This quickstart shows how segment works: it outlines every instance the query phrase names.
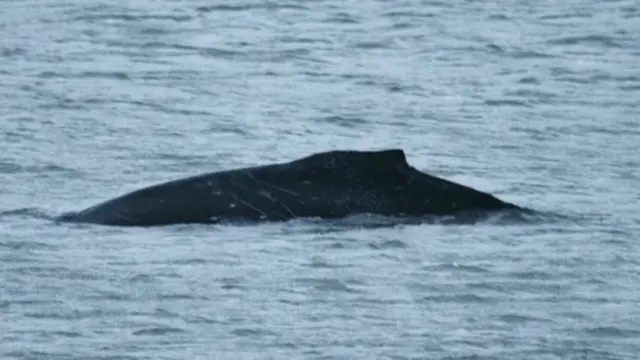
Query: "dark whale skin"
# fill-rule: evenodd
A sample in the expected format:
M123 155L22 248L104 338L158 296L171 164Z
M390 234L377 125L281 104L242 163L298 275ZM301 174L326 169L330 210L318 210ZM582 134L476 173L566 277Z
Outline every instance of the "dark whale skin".
M366 213L393 216L451 215L466 211L494 211L520 208L484 192L421 172L408 164L403 149L390 149L377 151L340 150L318 153L288 162L207 173L155 185L131 192L80 211L63 215L61 221L119 226L152 226L195 223L212 223L237 220L262 221L283 221L295 218L311 217L331 219Z

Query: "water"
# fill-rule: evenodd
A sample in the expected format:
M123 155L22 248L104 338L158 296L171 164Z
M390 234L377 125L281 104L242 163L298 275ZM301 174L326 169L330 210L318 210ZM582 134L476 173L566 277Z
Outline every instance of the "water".
M134 1L26 1L4 2L0 18L0 131L2 150L0 157L0 358L11 359L637 359L640 352L640 216L638 145L640 141L640 4L636 1L495 2L445 1ZM141 186L208 171L288 160L319 151L342 148L374 149L403 147L412 166L493 193L508 201L561 215L557 218L519 221L497 217L474 225L442 223L372 226L299 220L280 224L229 226L176 226L148 230L54 224L50 218L67 211L77 210Z

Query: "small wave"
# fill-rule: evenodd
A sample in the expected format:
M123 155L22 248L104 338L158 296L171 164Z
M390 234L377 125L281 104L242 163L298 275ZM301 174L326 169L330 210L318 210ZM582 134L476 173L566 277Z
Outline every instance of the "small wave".
M177 318L181 317L177 314L168 310L161 308L156 308L152 311L134 311L130 314L133 316L150 316L166 318Z
M610 48L620 48L621 46L613 37L604 35L588 35L586 36L575 36L563 37L550 40L546 43L553 45L593 45L605 47Z
M426 296L422 298L423 301L439 303L489 303L493 302L493 298L486 297L473 294L448 294L446 295L438 295Z
M354 300L358 303L362 303L380 305L390 306L405 305L410 305L413 301L409 299L395 298L383 298L377 295L373 296L359 296Z
M519 279L531 280L535 279L540 280L549 280L553 278L552 274L546 272L538 271L520 271L516 272L513 272L508 275L512 277Z
M581 12L577 11L579 12L566 13L554 14L542 15L537 18L540 20L547 20L568 19L585 18L589 18L593 17L593 14L584 12Z
M550 103L554 99L559 97L555 94L548 92L530 89L520 89L514 91L506 92L505 95L527 99L526 101L532 103Z
M418 9L413 10L394 10L387 12L381 15L393 18L412 18L416 19L437 17L437 14L432 12L422 12Z
M12 350L2 354L7 357L5 358L12 359L64 359L73 358L73 356L65 356L53 351L45 352L47 351L27 350ZM126 359L126 360L135 360L139 358L136 358L131 357ZM125 360L125 359L117 359L120 360Z
M0 46L0 57L7 58L22 56L26 54L27 50L24 48L15 46L13 47L2 46L1 48ZM0 73L5 73L5 71L0 71ZM6 72L7 75L10 72Z
M30 299L26 298L28 299L12 300L6 303L9 305L13 304L20 305L35 305L38 307L42 307L48 305L56 304L59 305L64 304L64 302L60 300L53 300L35 299Z
M306 76L314 78L330 78L334 75L327 72L309 71L303 71L299 74ZM281 74L279 74L271 72L267 72L263 75L272 76L281 76Z
M129 282L134 283L154 283L156 282L152 276L145 274L137 274L135 275L129 279Z
M386 49L390 47L386 44L382 42L378 41L364 41L362 42L356 43L354 47L360 49L368 50L377 49Z
M171 334L184 333L185 330L179 328L169 327L150 327L152 328L147 328L134 331L132 334L138 336L158 336Z
M619 87L620 90L629 91L636 91L640 90L640 84L636 85L623 85Z
M74 338L81 337L83 336L81 333L73 331L51 331L53 332L49 332L48 335L56 337L57 336L61 337Z
M491 271L479 266L458 264L459 263L453 263L446 263L442 264L430 265L423 267L422 266L422 270L425 270L429 272L440 271L444 270L445 271L461 271L475 273L487 273Z
M324 22L332 24L358 24L359 20L354 16L350 14L341 12L340 13L336 13L324 20Z
M489 100L486 100L484 103L489 106L501 106L522 107L531 107L531 105L524 101L515 99L493 99Z
M164 300L194 300L192 299L209 300L205 297L201 296L196 296L189 294L167 294L165 295L161 295L160 294L159 299Z
M526 76L528 77L524 77L518 80L518 83L523 84L527 84L538 85L542 82L539 79L533 76Z
M221 5L203 6L199 6L195 8L199 12L205 12L203 13L219 11L224 12L246 11L251 9L255 7L255 5L247 4L241 5Z
M14 174L17 173L36 173L36 174L53 172L58 173L66 173L75 175L79 175L81 173L79 171L54 164L30 165L22 165L14 162L0 161L0 173Z
M522 49L511 52L510 53L510 54L513 58L518 59L539 59L554 58L555 56L551 54L541 52L533 50L527 50Z
M502 13L496 13L494 14L489 14L487 18L489 19L487 20L497 20L501 21L508 20L511 18L507 15Z
M44 312L26 312L22 315L27 318L40 319L64 320L72 320L73 316L69 314L62 313Z
M83 296L83 299L88 300L100 300L117 301L121 301L125 302L135 300L130 294L119 293L115 291L97 291L96 289L97 294L93 294L85 296Z
M10 272L14 272L18 274L29 275L37 275L44 278L71 279L72 280L98 280L102 278L86 271L81 271L65 267L66 266L58 266L33 265L29 266L19 266L6 271Z
M208 116L212 114L205 110L196 110L181 108L174 107L175 105L168 106L167 104L155 103L145 101L131 100L133 101L121 100L90 99L89 99L84 102L90 104L122 104L130 106L139 107L145 107L149 109L165 113L166 114L172 114L192 116ZM179 133L171 133L173 136Z
M542 321L546 322L551 320L542 319L540 318L523 315L517 314L504 314L499 317L501 321L511 324L523 324L529 322L538 322Z
M640 331L637 330L625 329L619 327L609 326L602 327L598 327L587 329L587 333L599 337L608 337L631 338L636 338L640 337Z
M181 318L185 320L185 322L189 323L202 324L224 324L224 321L222 321L217 319L213 319L203 315L194 315L192 316L181 316Z
M28 218L32 219L47 220L55 220L55 217L37 208L20 208L18 209L0 211L0 219L4 218L13 217Z
M77 74L76 76L80 78L103 78L107 79L110 78L120 80L132 80L127 73L114 71L113 72L105 71L87 71L83 72Z
M486 50L490 51L488 52L499 53L506 53L505 49L496 44L487 44L486 46Z
M239 328L234 330L232 332L235 336L251 337L270 335L275 335L275 333L267 330L251 328Z
M335 115L319 118L315 120L320 123L325 123L334 124L342 127L349 128L353 128L364 125L368 124L368 120L358 117L346 117Z
M223 278L219 280L222 283L221 288L225 290L238 290L246 288L241 284L243 283L245 279L240 277L234 278L229 277L227 278Z
M0 161L0 173L9 174L13 174L18 173L22 171L22 166L18 165L19 164L10 163L2 161L1 163Z
M256 9L271 10L280 10L284 9L297 10L305 10L308 8L301 5L295 4L280 4L272 2L258 2L254 4L246 4L232 5L226 4L222 5L200 6L196 7L196 11L203 13L216 12L234 12L247 11Z
M189 45L179 44L175 43L155 42L147 42L139 45L135 45L147 49L164 49L186 51L192 51L197 52L201 54L213 57L227 57L231 56L242 55L242 52L226 49Z
M300 278L296 281L311 285L316 291L323 292L333 292L356 293L362 293L358 290L349 286L345 283L337 279L333 278L320 279L312 278Z
M565 220L569 217L556 214L539 212L524 208L517 210L507 210L494 212L468 211L454 215L442 216L433 215L421 216L387 216L376 214L357 214L338 219L326 219L314 217L293 219L284 223L285 227L281 230L285 232L323 234L365 229L395 228L395 227L429 225L461 226L468 225L490 225L501 226L531 224L537 224L557 220ZM224 225L251 226L260 225L250 221L234 221L224 221ZM333 247L345 247L344 240L338 243L333 243Z
M336 266L331 264L325 259L318 256L314 256L311 260L306 266L313 268L335 268Z
M385 249L400 249L407 248L408 244L400 240L388 240L386 241L374 242L370 242L368 245L370 248L378 250Z
M176 14L127 14L108 13L104 14L94 14L77 16L71 20L94 22L112 20L130 22L137 22L147 20L169 20L177 22L183 22L193 20L193 16L184 14L180 15Z
M173 260L169 261L170 264L175 265L187 265L202 264L206 264L213 263L211 262L213 261L202 258L190 258L186 259L181 259Z

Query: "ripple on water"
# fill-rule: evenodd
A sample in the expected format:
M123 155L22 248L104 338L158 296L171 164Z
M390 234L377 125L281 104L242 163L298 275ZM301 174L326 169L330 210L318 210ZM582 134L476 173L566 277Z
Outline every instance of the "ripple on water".
M183 333L186 331L183 329L173 327L159 326L157 327L150 327L133 331L132 334L136 336L159 336L175 334Z
M586 329L586 332L590 335L600 338L604 337L623 338L632 338L636 339L640 338L640 331L631 329L627 329L619 327L609 326L605 326L601 327L598 327Z
M442 263L440 264L435 264L423 266L421 269L427 272L452 271L460 272L481 273L487 273L492 272L486 268L481 266L471 265L467 265L455 263Z
M547 41L551 45L561 45L566 46L579 45L583 45L599 47L612 48L620 48L621 46L612 36L600 35L587 35L583 36L577 36L561 37L549 40Z
M277 334L272 331L266 330L267 329L253 328L238 328L233 330L232 329L232 334L242 337L246 337L253 338L267 336L273 336Z
M299 278L295 280L300 284L307 286L311 286L312 289L320 293L361 293L362 291L355 288L340 280L336 278Z
M373 249L379 250L388 249L404 249L409 247L409 246L406 242L399 240L394 240L376 241L370 242L369 241L368 246Z

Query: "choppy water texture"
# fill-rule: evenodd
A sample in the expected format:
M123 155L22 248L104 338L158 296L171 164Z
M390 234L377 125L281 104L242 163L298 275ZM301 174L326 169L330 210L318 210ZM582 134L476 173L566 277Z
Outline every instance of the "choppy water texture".
M24 1L2 2L0 49L0 181L0 358L9 359L637 359L640 352L639 152L640 136L640 3L636 1L303 1ZM371 149L404 148L412 166L493 193L508 201L564 216L549 221L515 221L499 218L472 225L442 223L372 226L299 220L280 224L232 226L176 226L148 230L53 224L50 217L90 205L141 186L212 170L290 160L314 152L340 148Z

